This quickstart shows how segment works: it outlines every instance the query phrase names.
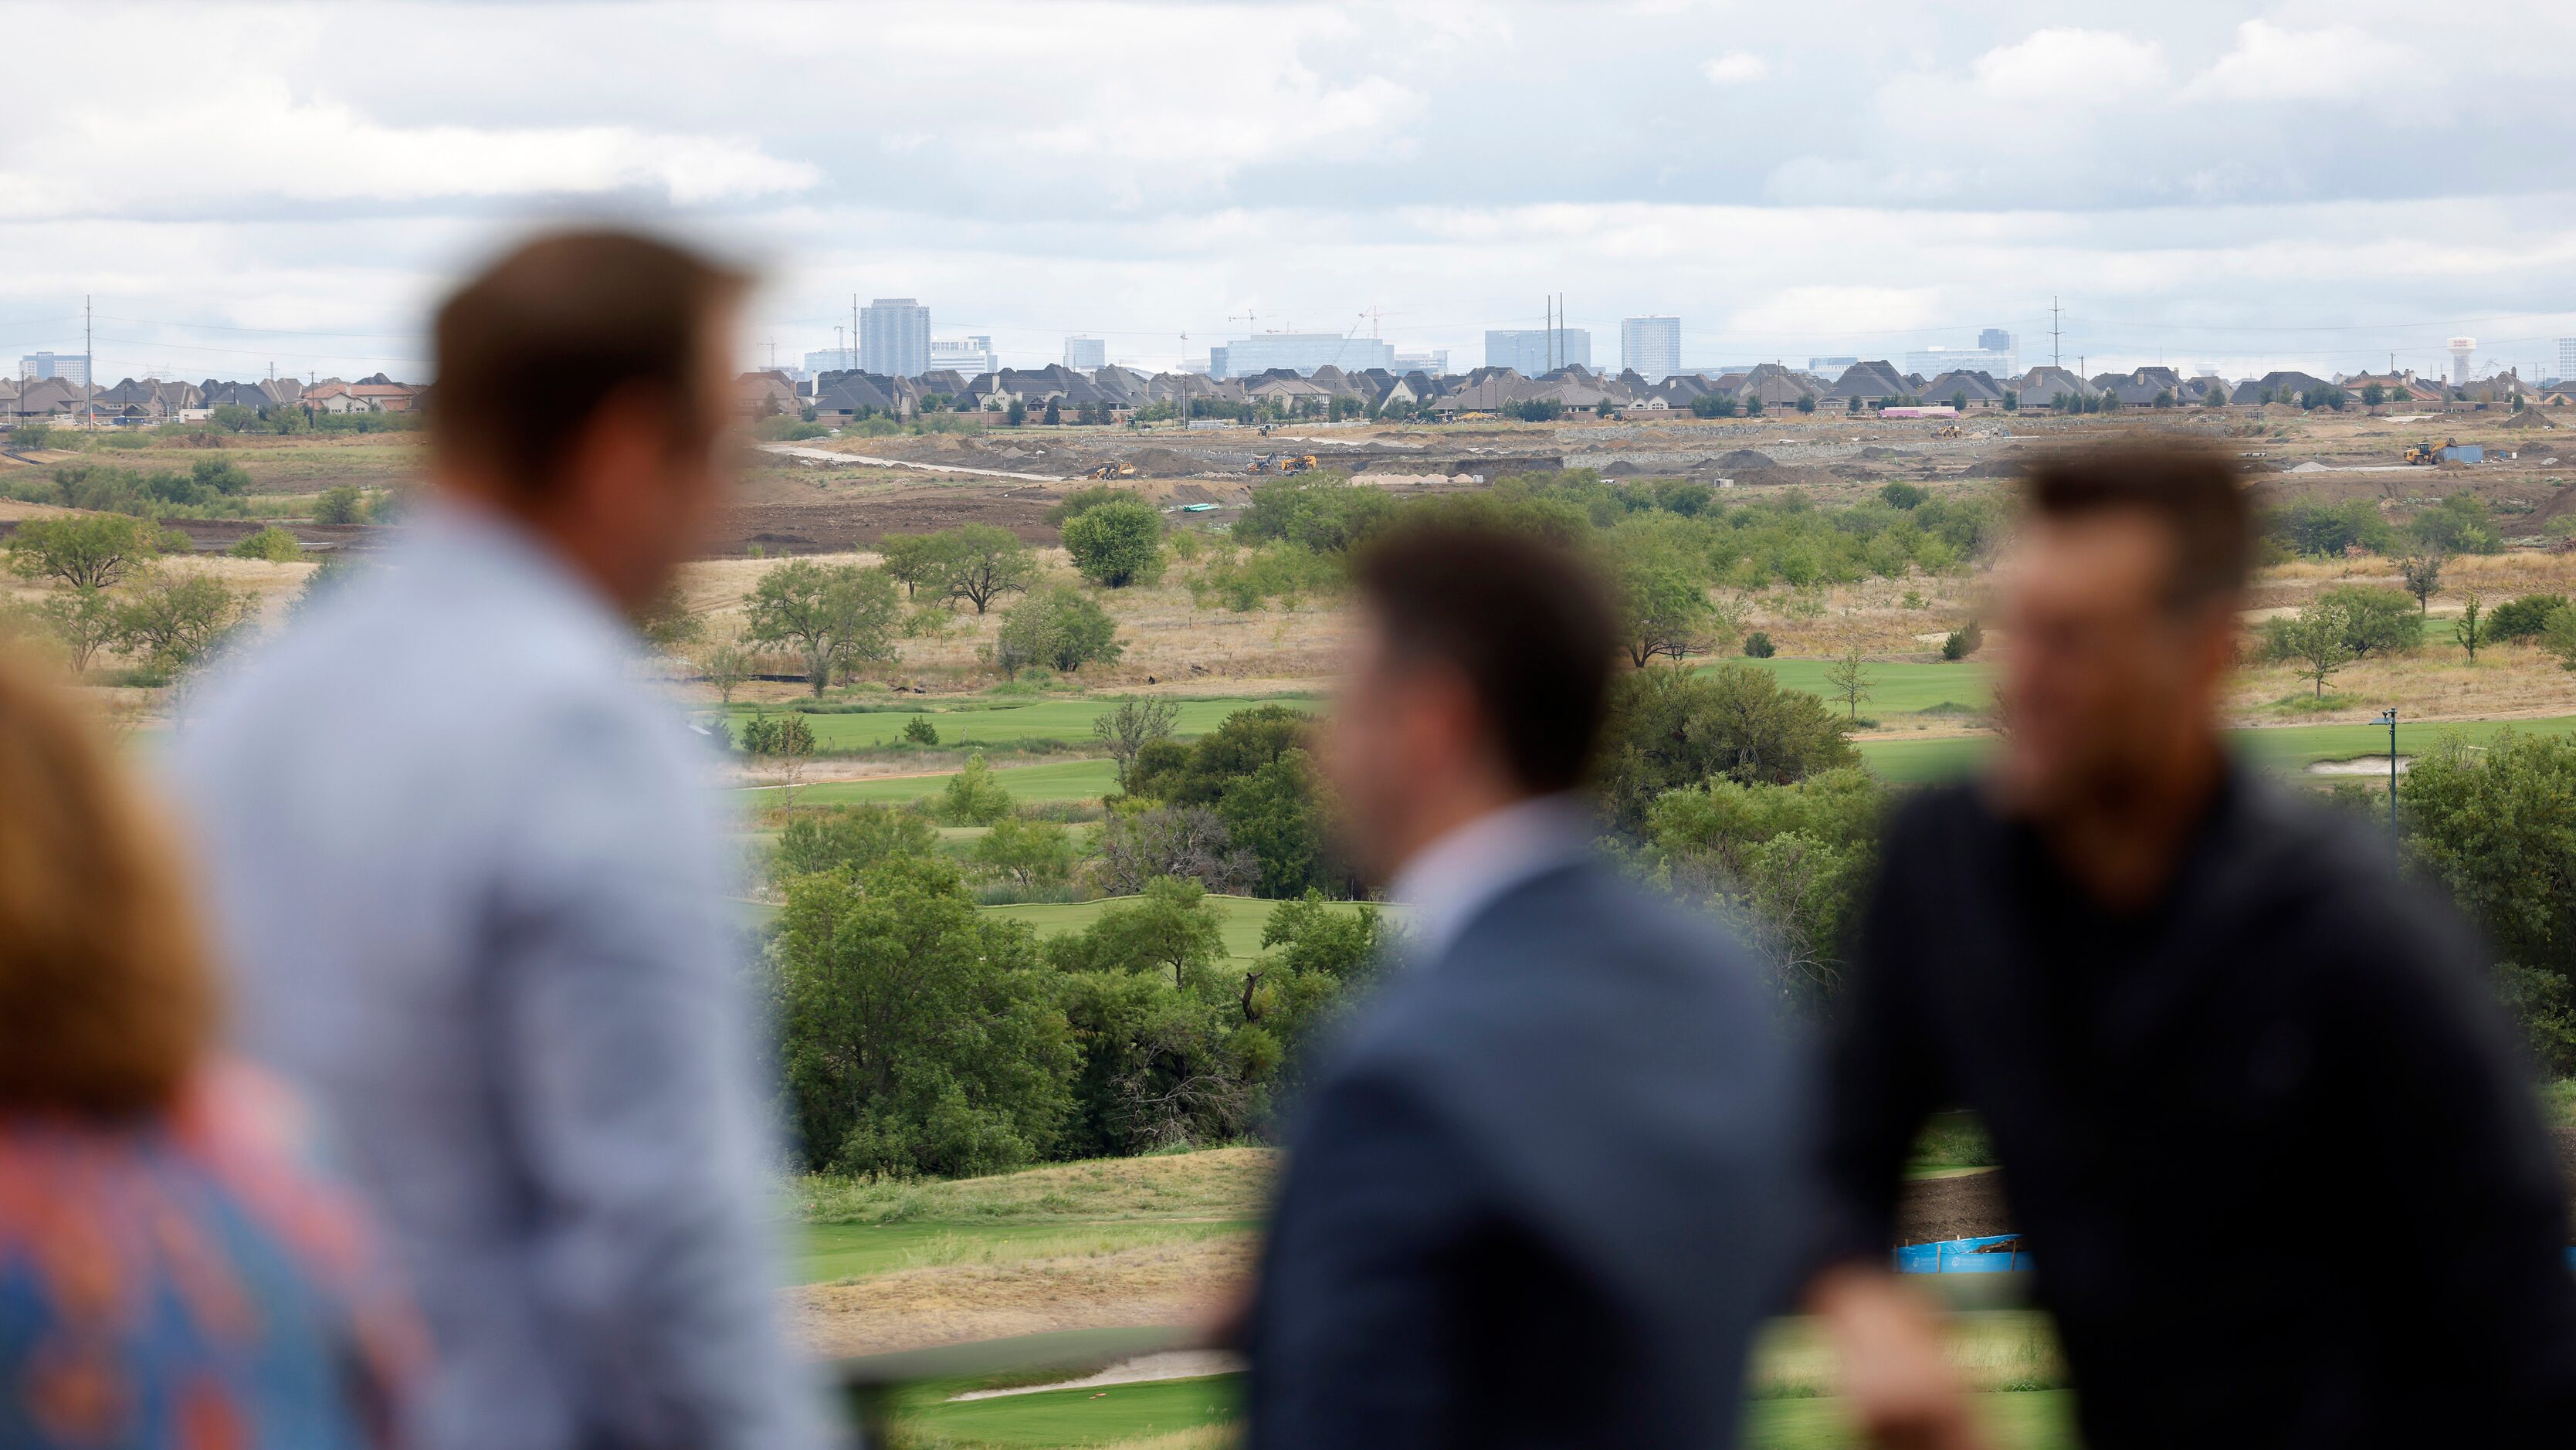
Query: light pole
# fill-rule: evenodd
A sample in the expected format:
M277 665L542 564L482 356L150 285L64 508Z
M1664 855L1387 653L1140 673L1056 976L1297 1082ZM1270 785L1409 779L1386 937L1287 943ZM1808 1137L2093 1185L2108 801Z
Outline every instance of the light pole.
M2379 723L2386 725L2389 733L2389 776L2390 802L2389 813L2391 836L2392 863L2398 859L2398 786L2397 709L2393 706L2384 710L2379 717Z

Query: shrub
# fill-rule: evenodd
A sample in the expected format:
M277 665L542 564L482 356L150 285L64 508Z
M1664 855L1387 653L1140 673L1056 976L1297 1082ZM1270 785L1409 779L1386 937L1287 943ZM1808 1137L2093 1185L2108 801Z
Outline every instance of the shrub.
M1068 521L1062 532L1063 543L1079 571L1094 583L1113 588L1158 580L1163 569L1162 518L1152 506L1133 499L1112 501L1090 508Z
M1746 657L1766 659L1774 657L1776 649L1773 641L1766 631L1757 630L1748 634L1743 641L1742 652Z
M941 823L953 826L990 826L1011 814L1013 802L1008 789L995 778L984 756L979 752L969 758L962 770L950 779L938 799L936 813Z
M811 755L816 743L810 725L800 713L774 716L762 712L743 722L738 735L739 748L743 753L760 757L777 757Z
M830 869L863 870L889 858L934 856L939 846L936 830L928 819L914 810L882 805L859 805L795 814L784 827L771 861L771 876L779 881Z
M1102 607L1076 586L1060 585L1031 594L1007 613L993 648L993 661L1006 677L1015 677L1020 669L1040 665L1069 673L1092 661L1113 662L1124 650L1115 637L1115 623Z
M915 716L905 724L903 738L912 743L927 746L936 746L941 738L934 723L925 716Z
M1942 659L1946 662L1956 662L1964 660L1976 653L1982 646L1983 639L1982 628L1978 621L1972 619L1945 638L1941 648Z
M227 551L233 557L281 563L299 561L303 552L293 533L282 527L272 525L261 529L243 538Z
M2568 596L2556 594L2528 594L2498 606L2488 618L2489 637L2500 641L2538 638L2547 630L2549 615L2568 605Z
M1061 824L1006 816L996 822L968 851L968 861L989 876L1008 882L1024 891L1062 883L1069 878L1075 854L1070 832Z
M312 518L314 523L325 526L350 526L362 522L365 514L363 494L354 485L339 485L324 491L315 501Z
M1893 508L1910 511L1925 502L1930 496L1927 490L1916 484L1900 481L1893 481L1884 485L1879 492L1881 500Z

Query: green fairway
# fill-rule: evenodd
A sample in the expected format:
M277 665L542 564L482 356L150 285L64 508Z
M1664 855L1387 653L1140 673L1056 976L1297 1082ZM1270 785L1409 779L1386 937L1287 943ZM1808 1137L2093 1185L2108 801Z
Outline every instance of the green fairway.
M2335 724L2234 730L2228 736L2241 757L2261 769L2284 773L2300 772L2315 762L2384 756L2389 744L2385 727L2369 724ZM1993 736L1979 735L1933 739L1854 742L1865 763L1891 783L1910 784L1958 778L1968 773L1996 744ZM2445 735L2455 733L2473 745L2484 745L2504 731L2553 736L2576 733L2576 716L2503 721L2399 723L2398 753L2413 756L2436 747Z
M914 719L925 719L937 730L941 748L1014 745L1035 741L1083 742L1094 739L1094 720L1116 707L1119 696L1092 696L1067 699L982 699L913 706L897 705L855 713L807 713L803 717L824 752L901 745L906 726ZM1185 739L1208 732L1236 711L1272 702L1311 712L1320 707L1320 696L1302 695L1281 697L1213 697L1169 700L1179 708L1174 735ZM727 712L738 731L741 721L767 708L770 713L789 713L794 708L735 705Z
M1852 1429L1841 1401L1826 1398L1756 1400L1747 1404L1741 1445L1747 1450L1838 1450L1866 1443ZM2078 1446L2073 1392L2063 1390L1977 1394L1970 1397L1998 1450L2071 1450Z
M1229 957L1248 961L1261 953L1260 938L1264 926L1278 901L1236 896L1212 895L1206 899L1222 919L1222 932ZM1130 898L1111 898L1086 902L1063 904L1017 904L984 908L987 912L1032 924L1043 938L1086 927L1106 910ZM1362 903L1338 902L1331 905L1338 910L1358 910Z
M791 1264L795 1283L819 1283L866 1277L898 1270L1027 1259L1099 1255L1125 1249L1251 1232L1257 1219L1197 1221L978 1223L905 1222L862 1224L813 1224L802 1227L802 1246Z
M1240 1385L1238 1376L1208 1377L1039 1392L963 1402L915 1401L900 1416L903 1428L927 1443L1015 1450L1040 1447L1100 1445L1231 1422L1239 1415ZM1834 1450L1862 1443L1852 1430L1843 1403L1832 1398L1758 1399L1746 1404L1742 1441L1747 1450ZM1982 1394L1971 1397L1996 1446L2008 1450L2070 1450L2077 1445L2073 1392L2059 1390Z
M1038 765L994 767L993 776L1019 801L1031 803L1096 800L1115 789L1115 764L1107 758L1081 758ZM895 804L935 797L945 788L949 774L823 783L805 787L798 797L798 805ZM745 793L763 801L775 795L774 788L761 788Z
M1899 662L1869 662L1864 666L1871 692L1862 705L1862 713L1875 716L1919 712L1944 705L1982 712L1992 701L1993 667L1973 662L1934 664ZM1745 663L1771 672L1782 689L1808 692L1832 700L1837 694L1825 675L1835 662L1829 659L1776 657L1767 659L1724 660L1717 663Z
M1011 1449L1102 1445L1232 1422L1239 1414L1240 1376L1217 1376L1029 1393L974 1401L919 1403L906 1407L900 1422L914 1443Z

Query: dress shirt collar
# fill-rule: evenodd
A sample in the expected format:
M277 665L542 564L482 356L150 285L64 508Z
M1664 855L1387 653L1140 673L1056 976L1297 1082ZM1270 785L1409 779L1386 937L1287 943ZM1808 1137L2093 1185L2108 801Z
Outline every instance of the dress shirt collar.
M1407 954L1416 963L1432 963L1444 955L1468 923L1504 893L1547 871L1581 860L1589 851L1592 818L1583 798L1572 793L1529 798L1476 818L1447 832L1408 860L1390 885L1389 898L1408 907L1411 944Z

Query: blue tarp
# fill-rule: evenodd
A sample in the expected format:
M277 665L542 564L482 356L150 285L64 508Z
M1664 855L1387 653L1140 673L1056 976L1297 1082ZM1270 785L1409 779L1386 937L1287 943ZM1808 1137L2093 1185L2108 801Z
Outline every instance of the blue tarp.
M1904 1246L1895 1250L1896 1269L1902 1273L1979 1273L2027 1271L2032 1268L2031 1256L2019 1248L2019 1235L1995 1235Z
M2020 1248L2018 1234L1967 1238L1899 1247L1894 1252L1896 1271L1903 1273L1974 1273L2030 1271L2033 1267L2032 1255ZM2566 1250L2570 1270L2576 1270L2576 1246Z

